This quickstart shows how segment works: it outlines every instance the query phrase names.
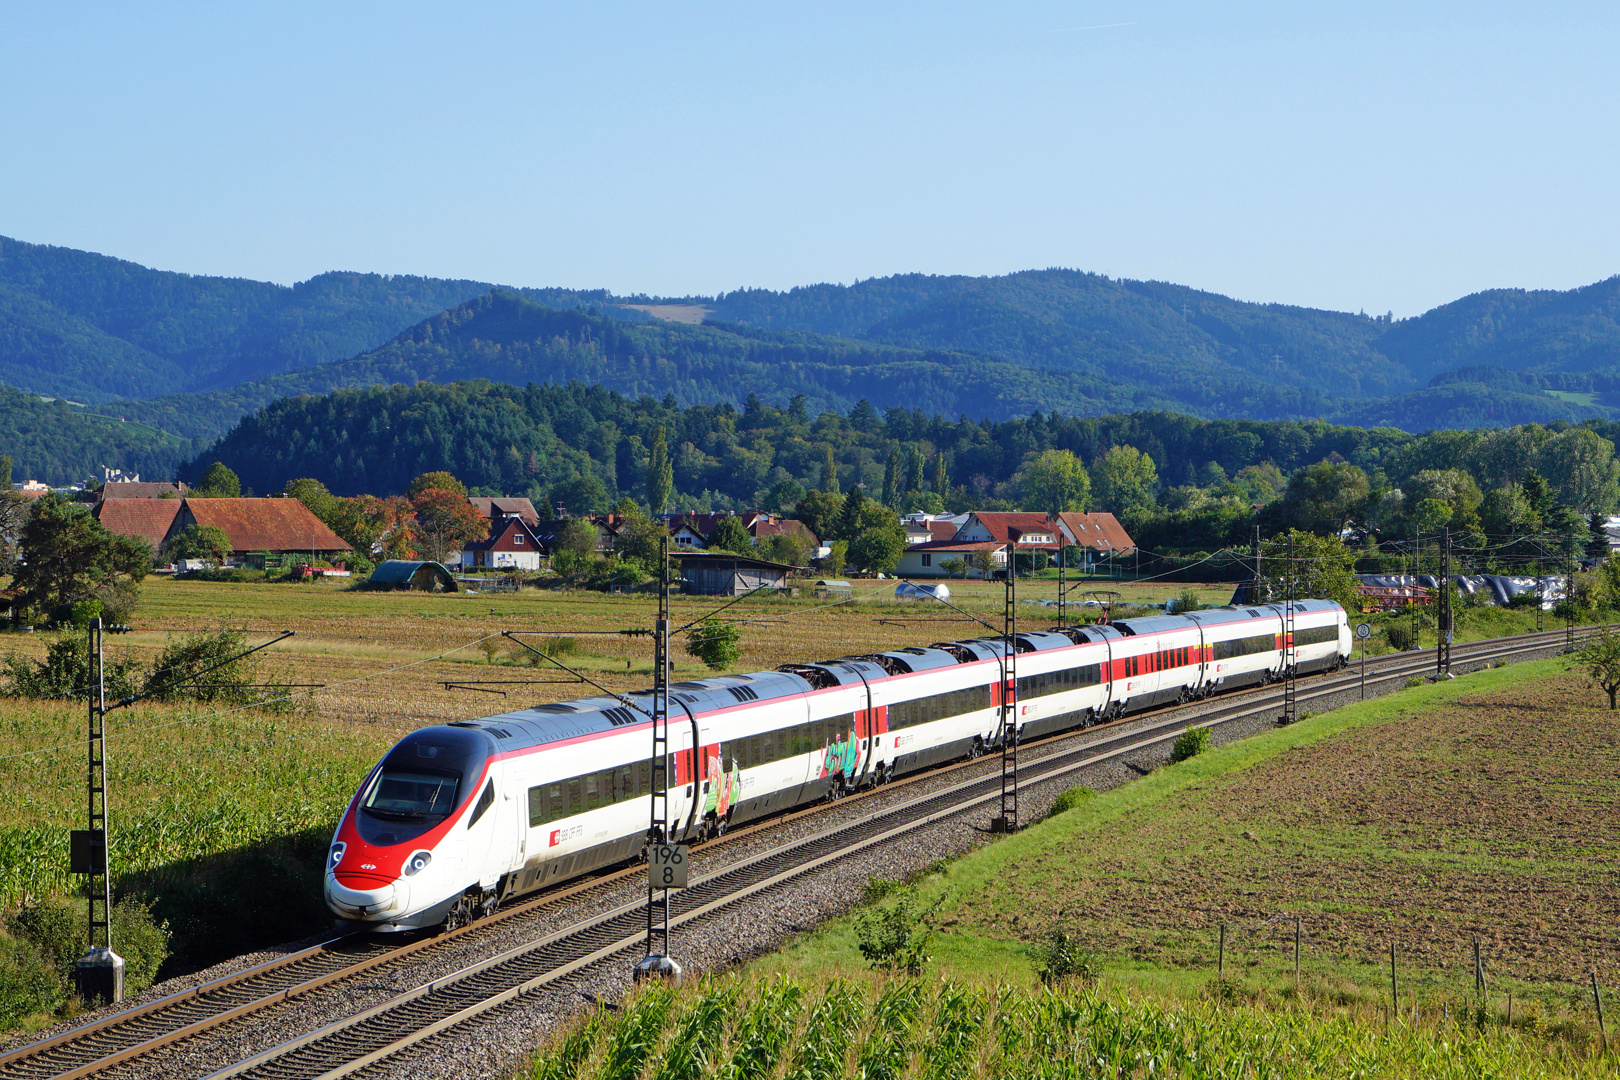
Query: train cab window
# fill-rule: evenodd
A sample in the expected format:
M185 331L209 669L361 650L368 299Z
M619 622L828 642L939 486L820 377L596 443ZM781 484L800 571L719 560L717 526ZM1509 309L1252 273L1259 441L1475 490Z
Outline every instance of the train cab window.
M493 780L490 780L479 799L468 822L468 828L472 828L488 810L495 800L495 791Z
M451 813L456 804L459 782L455 776L433 773L384 769L363 804L364 809L377 817L396 820L443 817Z

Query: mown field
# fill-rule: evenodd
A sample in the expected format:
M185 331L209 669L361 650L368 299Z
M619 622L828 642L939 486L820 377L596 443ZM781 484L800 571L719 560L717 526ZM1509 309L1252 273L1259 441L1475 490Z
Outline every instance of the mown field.
M1611 1018L1620 1006L1620 929L1614 867L1620 852L1620 724L1599 692L1555 660L1486 671L1329 713L1213 750L1106 793L945 867L917 884L917 907L933 906L930 971L969 981L1033 986L1040 943L1064 929L1103 972L1103 988L1151 1000L1196 1001L1212 992L1221 926L1226 932L1224 999L1352 1016L1381 1024L1389 998L1389 946L1396 945L1402 1017L1421 1023L1479 1013L1472 970L1473 941L1479 939L1487 977L1486 1025L1505 1026L1511 993L1514 1030L1557 1037L1572 1053L1585 1054L1598 1040L1588 973L1596 971ZM865 971L853 918L829 925L756 968L801 979L823 980ZM1293 967L1295 917L1303 927L1299 989Z

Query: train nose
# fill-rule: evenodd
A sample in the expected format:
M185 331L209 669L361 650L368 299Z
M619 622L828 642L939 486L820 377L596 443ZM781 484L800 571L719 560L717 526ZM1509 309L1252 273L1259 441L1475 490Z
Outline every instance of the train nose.
M367 875L348 875L342 883L329 873L326 880L326 897L332 909L347 918L373 920L407 910L409 898L409 887L405 882Z

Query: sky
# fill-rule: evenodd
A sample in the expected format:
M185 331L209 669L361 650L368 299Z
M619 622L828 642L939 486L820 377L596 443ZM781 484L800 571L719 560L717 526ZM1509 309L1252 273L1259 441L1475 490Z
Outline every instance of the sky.
M1184 284L1245 299L1408 316L1483 288L1572 288L1620 273L1620 5L1591 3L881 3L620 3L24 4L0 4L0 236L102 252L162 269L291 283L334 268L675 296L915 273L988 275L1055 266Z

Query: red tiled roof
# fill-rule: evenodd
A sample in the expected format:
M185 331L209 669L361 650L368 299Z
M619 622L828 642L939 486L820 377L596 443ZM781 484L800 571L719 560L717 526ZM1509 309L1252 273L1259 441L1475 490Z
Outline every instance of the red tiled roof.
M771 535L793 533L802 535L814 545L819 543L819 539L804 523L796 519L783 519L765 515L761 515L755 522L751 532L755 538L762 539Z
M1072 538L1075 545L1105 551L1135 550L1135 543L1113 514L1105 512L1089 513L1067 512L1059 515L1065 530Z
M92 515L109 531L123 535L135 536L149 543L155 552L162 546L182 506L181 499L129 498L102 501L93 508Z
M973 517L990 532L997 540L1005 542L1008 538L1009 529L1016 528L1023 532L1056 533L1056 527L1046 514L1035 512L974 512ZM1020 547L1040 547L1046 545L1032 545L1021 540Z
M349 550L350 545L335 534L298 500L291 498L189 498L183 501L188 517L197 524L219 527L229 536L235 552L271 551L308 552Z
M117 482L104 484L98 491L101 500L120 499L156 499L165 494L180 495L186 491L185 486L169 482Z
M519 517L532 527L539 523L538 512L529 498L513 497L475 497L468 498L481 516L492 519L515 516Z

